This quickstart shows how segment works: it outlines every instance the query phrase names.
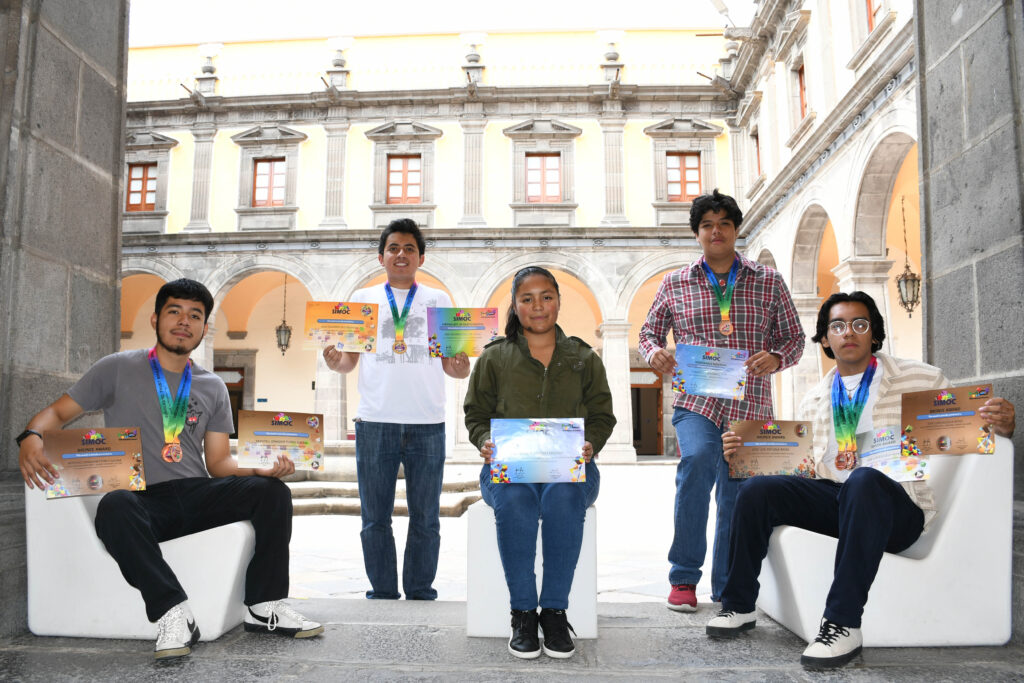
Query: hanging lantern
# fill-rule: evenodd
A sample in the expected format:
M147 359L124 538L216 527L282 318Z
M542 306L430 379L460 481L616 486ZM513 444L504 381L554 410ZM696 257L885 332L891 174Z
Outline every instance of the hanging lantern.
M904 207L905 197L901 194L901 213L904 243L905 266L903 271L896 279L899 296L899 303L908 313L908 317L912 317L912 312L920 302L921 282L921 277L910 269L907 241L907 232Z
M287 287L287 274L284 275L284 289L283 302L282 321L280 325L276 327L275 331L276 335L277 345L283 356L289 347L292 332L292 328L286 323Z

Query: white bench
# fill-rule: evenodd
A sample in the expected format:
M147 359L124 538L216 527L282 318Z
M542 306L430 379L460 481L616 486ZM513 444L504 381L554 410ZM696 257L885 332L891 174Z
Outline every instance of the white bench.
M861 621L865 645L871 647L891 646L1002 645L1011 637L1013 446L1009 440L998 437L994 455L931 456L930 485L934 492L938 514L916 543L901 554L884 554ZM809 642L817 635L833 573L836 539L793 527L781 526L774 531L760 577L761 587L757 605L772 618Z
M508 637L510 633L510 598L498 549L493 509L481 500L468 507L467 635L481 637ZM597 600L596 509L592 505L586 512L582 545L569 597L568 620L579 638L597 638ZM535 570L539 593L543 574L542 536L539 530Z
M111 638L156 639L156 625L148 621L141 594L128 584L95 532L94 519L101 495L47 500L42 492L26 488L26 519L29 629L36 635ZM238 522L159 544L163 555L184 588L204 641L213 640L242 622L245 572L254 549L254 533L250 522Z

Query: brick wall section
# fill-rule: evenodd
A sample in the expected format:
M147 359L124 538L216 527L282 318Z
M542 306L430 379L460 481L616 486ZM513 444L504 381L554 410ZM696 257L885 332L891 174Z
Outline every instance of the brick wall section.
M1011 399L1022 414L1015 439L1015 492L1014 641L1020 641L1024 615L1024 570L1020 560L1024 547L1020 510L1024 504L1024 347L1020 340L1024 325L1024 222L1021 211L1024 204L1022 125L1019 115L1024 89L1021 67L1024 56L1024 25L1021 0L1000 1L916 0L921 142L920 147L924 278L925 360L943 368L955 384L991 380L999 394Z
M119 305L120 196L127 45L127 0L11 0L0 5L0 205L0 499L0 638L26 630L24 505L14 439L34 412L59 396L93 361L117 348Z

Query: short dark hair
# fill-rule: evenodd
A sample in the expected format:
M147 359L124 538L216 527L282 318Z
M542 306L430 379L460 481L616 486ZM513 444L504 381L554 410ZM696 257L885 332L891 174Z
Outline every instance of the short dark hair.
M505 329L505 336L509 339L515 341L523 330L522 324L516 312L515 299L518 288L526 278L532 275L542 275L550 280L556 292L560 296L559 286L553 274L545 268L538 266L527 266L516 273L513 279L511 291L511 302L507 317Z
M867 308L869 316L870 330L872 337L872 353L879 351L886 336L884 320L875 302L871 296L861 291L855 291L850 293L835 293L824 301L818 313L816 325L816 333L812 338L812 342L819 343L826 338L830 317L831 307L841 303L861 303ZM831 359L835 358L834 353L831 348L822 346L823 350L826 356Z
M214 302L211 294L205 286L197 281L185 278L181 278L164 284L157 293L155 304L155 312L158 316L169 298L174 298L200 302L204 307L204 322L207 322L212 311Z
M712 193L699 196L692 203L690 211L690 225L694 234L698 233L700 223L706 213L724 211L738 230L743 220L743 215L734 198L728 195L720 193L716 187Z
M407 218L399 218L391 221L383 231L380 236L378 248L378 254L383 255L388 237L392 234L396 233L412 235L416 242L420 255L425 254L425 240L419 227L414 220Z

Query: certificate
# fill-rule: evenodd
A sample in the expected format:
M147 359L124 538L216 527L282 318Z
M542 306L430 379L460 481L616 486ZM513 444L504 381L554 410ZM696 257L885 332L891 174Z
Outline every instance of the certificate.
M970 453L994 453L994 436L989 426L977 411L993 395L991 384L906 393L902 395L902 456L916 456L938 454L960 455Z
M869 467L881 471L896 482L925 480L929 477L928 457L913 454L903 455L900 430L898 425L894 425L856 434L859 467Z
M749 352L745 350L685 345L677 345L675 354L677 366L672 382L672 390L677 393L699 395L726 399L743 400L747 375L747 371L743 364L749 356Z
M792 475L814 479L815 473L812 446L812 430L810 422L796 421L777 421L744 420L731 422L730 429L742 438L742 444L731 458L729 478L747 478L760 475Z
M62 430L44 431L44 454L60 475L45 491L46 497L50 499L74 496L100 494L119 489L141 491L146 489L140 432L138 427Z
M427 310L429 352L431 357L452 357L461 352L471 356L480 356L484 346L498 337L498 308L452 308L430 307Z
M323 415L315 414L240 410L238 420L237 460L240 467L264 468L272 466L279 455L286 455L293 461L296 470L320 470L323 466L324 447L323 434Z
M491 439L495 445L490 465L492 483L525 483L582 482L586 481L585 462L582 452L584 441L584 418L548 418L544 419L491 419Z
M333 344L338 351L369 353L374 353L376 349L378 320L378 304L349 302L323 302L311 301L306 304L303 345L303 349L320 349Z

